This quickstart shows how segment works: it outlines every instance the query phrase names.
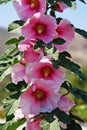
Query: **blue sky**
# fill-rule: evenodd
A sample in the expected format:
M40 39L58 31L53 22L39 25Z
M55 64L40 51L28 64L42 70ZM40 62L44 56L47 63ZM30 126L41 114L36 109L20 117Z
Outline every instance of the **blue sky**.
M58 16L63 18L67 18L70 22L71 20L71 22L75 27L86 30L87 32L87 3L86 5L80 2L79 3L78 5L77 3L77 8L76 10L68 9L65 10L64 13L58 13ZM11 2L7 3L9 4L4 4L0 6L0 27L2 27L7 28L9 24L15 20L19 19L19 18Z

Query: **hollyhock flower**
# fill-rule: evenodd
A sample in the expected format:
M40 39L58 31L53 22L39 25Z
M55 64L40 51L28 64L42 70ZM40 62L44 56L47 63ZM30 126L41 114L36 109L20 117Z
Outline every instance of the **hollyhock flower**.
M59 101L58 102L58 108L62 111L63 111L68 114L70 109L75 105L74 101L69 100L68 97L62 96L61 96Z
M29 63L26 67L26 73L30 81L34 80L35 79L40 79L41 78L47 80L51 80L57 83L57 84L60 89L61 84L63 83L65 78L65 74L63 70L60 68L57 69L57 70L53 68L53 66L51 62L49 61L47 62L44 58L43 60L39 62L35 62Z
M23 80L27 83L28 82L28 78L25 72L25 66L23 64L19 63L18 63L14 65L13 66L11 72L12 81L15 85L16 84L20 81L24 81Z
M24 40L20 41L18 47L19 51L24 52L24 51L28 51L29 48L30 50L31 46L33 46L36 42L36 40L34 39L30 39L32 40Z
M62 2L57 2L57 4L56 11L63 12L64 10L65 9L69 7L64 3Z
M14 114L15 118L15 120L19 120L23 118L24 118L24 114L22 112L21 108L18 108L15 112Z
M25 20L29 18L34 14L37 12L42 12L43 14L46 10L46 0L14 0L14 6L19 16L22 20Z
M25 38L31 40L29 39L33 39L37 38L45 42L46 44L53 40L56 34L56 31L55 31L57 27L56 21L54 17L45 15L46 14L41 13L37 13L33 15L31 19L28 19L22 28L22 33Z
M64 19L63 20L62 19L58 25L57 29L56 30L58 34L58 37L63 38L66 42L65 43L61 45L53 44L53 46L55 46L58 50L62 52L63 51L64 51L69 48L70 44L71 46L71 41L73 40L75 33L75 29L74 28L68 20Z
M29 114L33 114L36 115L40 113L41 112L50 112L56 108L57 108L57 103L60 97L60 94L59 94L55 83L51 81L46 81L45 83L45 80L39 79L38 80L34 80L34 81L28 89L28 90L23 93L20 97L20 106L22 109L23 113L25 116L27 118Z
M41 130L41 125L40 125L42 120L44 119L40 117L38 118L37 118L32 121L31 121L28 119L26 126L26 130Z
M43 55L43 50L42 49L34 50L33 45L35 41L36 43L36 40L33 40L33 42L28 40L24 40L20 42L18 46L19 50L24 52L24 59L25 63L34 62L35 61L39 61L42 57L44 54Z

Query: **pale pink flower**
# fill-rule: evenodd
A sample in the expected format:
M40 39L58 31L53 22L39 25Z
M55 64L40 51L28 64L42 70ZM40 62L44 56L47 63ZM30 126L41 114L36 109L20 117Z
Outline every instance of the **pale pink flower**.
M27 122L26 126L26 130L41 130L41 122L43 119L44 118L39 118L41 117L37 118L32 121L28 119Z
M64 3L62 2L57 2L58 7L56 7L56 11L63 12L64 10L65 9L69 7Z
M50 112L56 108L57 108L57 103L60 97L60 94L59 94L55 83L51 81L47 81L40 79L36 80L34 80L34 81L28 89L28 90L23 93L20 98L20 107L22 108L23 114L26 116L24 117L28 117L29 114L33 114L36 115L40 113L41 112Z
M26 40L24 40L20 42L18 46L19 50L24 52L24 59L25 63L34 62L35 61L39 61L42 57L44 54L42 49L34 50L34 49L33 45L35 41L34 39L32 44L32 41Z
M24 118L24 114L22 112L21 108L18 108L15 112L14 114L15 118L15 120L19 120L23 118Z
M53 46L55 46L60 52L64 51L69 48L70 44L71 46L71 41L73 40L75 33L75 29L74 28L68 20L64 19L63 20L62 19L58 25L57 29L56 30L58 34L58 37L63 38L66 42L65 43L61 45L53 44Z
M29 51L27 50L31 48L31 46L33 46L36 42L36 40L34 39L30 39L32 40L23 40L20 42L19 43L18 47L19 51L24 52L25 51Z
M42 12L43 14L46 10L46 0L14 0L14 6L19 16L22 20L25 20L29 18L34 14L37 12Z
M61 96L59 101L58 102L58 108L62 111L63 111L68 114L70 109L75 105L74 101L71 101L68 97L62 96Z
M34 80L35 79L40 79L41 78L47 80L51 80L57 83L58 87L59 89L62 83L63 83L65 78L65 74L63 70L61 68L55 69L54 68L51 62L50 61L48 62L46 61L44 62L45 59L41 60L43 61L38 62L34 62L27 64L26 69L26 73L30 81Z
M28 82L28 78L25 72L25 66L23 64L19 63L18 63L14 65L13 66L11 72L12 82L16 84L20 81L24 81L23 80L27 83Z
M22 33L25 38L31 40L29 39L33 39L37 38L45 42L46 44L53 40L56 34L56 30L57 26L55 18L51 16L46 15L42 13L37 13L33 15L31 19L28 19L22 28Z

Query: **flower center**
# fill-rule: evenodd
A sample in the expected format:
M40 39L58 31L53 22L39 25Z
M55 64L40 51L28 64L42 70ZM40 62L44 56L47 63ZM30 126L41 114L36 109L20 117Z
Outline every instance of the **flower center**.
M38 34L42 34L45 30L45 28L43 24L40 24L36 25L35 29Z
M52 71L52 69L51 68L47 66L48 67L44 67L42 70L42 74L46 77L50 76Z
M41 90L36 90L34 93L35 98L39 100L41 100L45 97L45 93Z
M33 9L38 7L39 5L39 4L38 0L30 0L30 7Z

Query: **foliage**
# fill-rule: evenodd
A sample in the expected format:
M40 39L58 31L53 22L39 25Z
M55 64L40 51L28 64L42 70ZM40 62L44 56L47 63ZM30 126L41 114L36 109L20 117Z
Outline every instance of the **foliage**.
M83 82L86 82L86 75L81 71L81 67L77 64L72 61L71 56L67 51L63 51L63 52L56 48L55 45L62 45L68 42L64 39L60 37L56 38L56 34L54 39L47 43L44 42L44 40L37 38L35 40L35 44L30 46L32 48L33 45L33 51L37 51L33 53L37 53L40 49L43 50L43 55L49 59L53 66L55 70L59 69L60 67L67 70L69 72L71 72L69 78L73 74L80 78L78 79L74 79L75 84L73 83L72 79L67 80L67 79L62 83L61 88L59 92L60 92L61 97L68 96L69 94L73 95L73 96L75 100L79 99L86 104L87 104L87 93L85 87L84 89L80 88L78 84L78 83L83 84ZM21 119L15 120L15 116L14 114L17 109L20 108L20 96L29 89L31 88L31 84L33 83L35 79L31 80L33 81L31 82L28 77L28 83L25 79L25 75L22 81L19 80L21 76L19 74L18 81L19 82L11 81L11 82L4 85L4 88L7 93L6 97L3 100L4 109L6 114L6 123L4 124L0 124L0 129L3 130L15 130L21 125L25 123L29 117L26 117ZM77 111L78 105L73 111L69 111L71 112L70 114L68 110L68 113L58 108L58 107L54 109L50 112L41 112L37 115L33 117L30 118L30 122L33 118L33 121L37 121L38 117L44 118L41 122L41 129L44 130L54 130L52 129L59 130L83 130L77 121L83 121L77 116L82 114L81 113L77 115L71 114L76 111ZM24 69L28 64L26 60L24 57L29 48L27 47L26 46L25 53L19 51L19 46L22 40L22 45L24 38L26 41L26 37L22 36L18 37L20 38L12 38L8 40L5 44L8 45L12 45L13 47L5 52L4 55L0 56L0 82L4 81L5 77L9 75L12 77L12 68L16 65L21 65L23 69L23 74L27 73ZM69 7L74 8L73 4L77 2L76 0L46 0L47 4L47 9L44 15L48 13L49 12L51 16L53 16L57 23L59 25L62 20L62 18L56 18L56 10L57 2L62 2L68 6ZM26 22L26 20L17 20L8 25L8 31L11 32L17 31L23 27ZM37 91L37 93L34 92L34 93L30 95L34 95L37 99L40 99L40 103L41 102L44 95L41 90ZM87 39L87 32L78 28L75 28L75 32L79 33L81 35L85 38ZM38 31L38 28L43 30L40 30L39 31L39 36L42 32L40 31L44 31L43 27L41 24L36 28L32 30L37 31ZM49 70L48 66L46 66L46 67L42 72L43 75L45 70L46 71L46 75L44 76L48 76L50 71ZM6 3L10 1L8 0L0 0L0 4ZM63 129L61 125L60 126L60 122L64 123L65 124L67 128ZM21 68L16 68L16 70L17 75ZM87 3L83 0L78 0L84 4ZM62 94L62 90L65 90L65 93ZM61 74L60 76L58 75L60 80L61 78ZM39 93L39 97L36 97L38 93ZM70 27L75 27L70 24ZM31 18L29 22L33 21L31 20ZM22 73L21 71L21 75L23 76ZM75 87L75 85L78 86L78 87ZM57 95L58 93L55 92ZM13 75L14 76L15 71ZM53 29L51 32L52 33ZM30 60L29 63L30 65ZM42 61L38 62L39 63ZM34 88L35 90L35 85ZM53 95L53 90L52 93ZM34 107L36 106L31 106ZM79 109L81 108L80 106Z

